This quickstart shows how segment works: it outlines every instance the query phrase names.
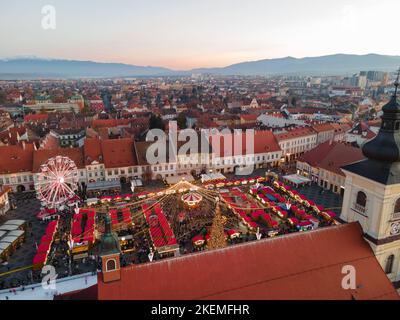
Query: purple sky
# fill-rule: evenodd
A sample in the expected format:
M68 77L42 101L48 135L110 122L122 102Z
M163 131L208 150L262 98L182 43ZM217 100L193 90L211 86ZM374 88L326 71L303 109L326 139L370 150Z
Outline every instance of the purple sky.
M2 1L0 13L0 58L33 55L41 57L121 62L140 65L164 66L176 69L187 69L197 67L223 66L238 62L268 58L314 56L337 53L352 53L359 54L374 53L395 55L400 54L400 44L395 35L399 25L400 0L394 0L240 0L154 0L86 1L34 0ZM56 30L44 30L41 26L42 15L41 10L43 5L53 5L56 10Z

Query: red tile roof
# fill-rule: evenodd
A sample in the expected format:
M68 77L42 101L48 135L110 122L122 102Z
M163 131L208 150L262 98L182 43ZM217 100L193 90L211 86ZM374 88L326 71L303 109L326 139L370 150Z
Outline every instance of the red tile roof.
M315 133L311 128L307 127L301 127L303 128L298 128L292 129L286 132L280 133L275 134L275 136L278 141L287 140L293 139L301 137L315 135Z
M83 155L83 148L58 148L56 149L44 149L36 150L33 155L33 169L32 167L33 172L39 172L40 166L46 162L49 159L58 155L66 156L75 162L75 165L79 168L84 168Z
M33 147L34 146L30 144L26 144L25 148L17 145L13 146L0 146L0 173L2 174L24 172L28 172L32 171Z
M119 126L126 126L130 124L131 119L96 119L92 121L92 127L95 128L105 127L109 128Z
M84 155L85 159L84 160L86 165L90 165L93 161L98 161L96 162L102 163L103 155L102 156L101 140L97 138L86 138L84 142Z
M257 114L243 114L240 116L241 120L248 122L256 122L258 117L259 117L259 116L258 112Z
M365 159L365 157L362 153L361 149L346 144L340 143L335 143L333 148L327 153L323 159L319 164L319 167L328 171L345 176L341 168L342 167L349 164Z
M216 153L216 156L223 157L234 155L240 155L253 154L251 151L251 146L246 146L246 133L243 132L241 136L242 140L242 146L241 150L234 150L234 134L221 134L217 136L215 135L210 137L210 142L214 152ZM262 130L264 131L260 131L254 130L254 154L259 154L263 153L276 152L281 150L281 149L272 131ZM219 143L219 153L218 150L218 141Z
M339 299L347 300L354 299L399 299L397 292L385 274L368 244L364 239L362 229L357 222L303 233L299 233L232 246L222 249L206 251L200 253L138 265L121 268L121 280L103 284L100 274L98 281L98 299L150 299L154 300L175 299ZM344 275L341 269L347 265L353 265L357 271L356 278L357 290L344 290L341 285Z
M320 124L316 124L311 127L317 132L320 133L320 132L333 131L334 129L334 128L331 124L327 123L324 123Z
M320 144L311 150L306 152L298 158L299 163L300 162L305 162L314 167L315 167L325 158L328 153L332 150L336 143L332 143L331 141L327 141L321 144Z
M103 154L103 160L106 168L126 167L133 166L137 165L137 160L135 155L134 146L134 140L131 138L124 138L122 139L111 139L101 140L101 147Z
M38 113L40 114L29 114L25 116L24 117L24 121L27 122L42 122L47 121L48 117L48 114L46 113L42 114Z

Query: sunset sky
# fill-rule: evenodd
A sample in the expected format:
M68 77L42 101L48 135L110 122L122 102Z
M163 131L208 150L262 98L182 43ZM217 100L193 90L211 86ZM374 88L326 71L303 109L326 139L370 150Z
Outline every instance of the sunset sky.
M20 56L29 56L129 63L129 64L161 66L177 69L187 69L199 67L225 66L236 62L290 56L299 57L341 53L367 54L372 53L400 55L400 42L397 36L399 24L400 0L394 0L230 0L122 0L118 1L64 0L28 0L8 1L2 0L0 6L0 58ZM42 15L41 10L43 5L53 5L56 10L56 30L44 30L41 26Z

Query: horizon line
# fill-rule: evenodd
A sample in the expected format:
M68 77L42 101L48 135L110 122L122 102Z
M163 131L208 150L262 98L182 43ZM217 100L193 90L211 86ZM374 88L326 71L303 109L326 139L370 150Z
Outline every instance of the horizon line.
M187 69L178 69L160 65L143 65L131 63L116 61L105 61L82 59L78 59L58 57L57 58L51 57L47 57L32 55L18 55L11 57L0 57L0 61L7 61L27 59L36 60L60 61L62 60L67 61L71 61L90 62L102 64L121 64L129 66L143 67L160 68L168 69L168 70L176 72L187 72L198 69L204 69L225 68L236 64L256 62L266 60L274 60L285 59L290 58L300 60L302 59L323 57L339 55L347 55L362 56L373 55L393 57L400 57L400 55L394 55L374 53L372 52L363 54L351 53L341 53L335 53L322 55L297 57L288 55L288 56L275 57L271 58L264 58L252 60L240 61L226 65L222 66L217 66L195 67Z

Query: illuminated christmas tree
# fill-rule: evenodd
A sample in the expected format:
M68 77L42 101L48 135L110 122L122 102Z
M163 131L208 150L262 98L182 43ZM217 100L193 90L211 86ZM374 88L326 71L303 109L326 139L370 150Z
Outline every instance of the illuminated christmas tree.
M223 248L227 246L226 240L224 232L224 221L222 216L219 202L217 202L215 214L211 228L210 235L210 239L207 245L208 249L214 249Z

